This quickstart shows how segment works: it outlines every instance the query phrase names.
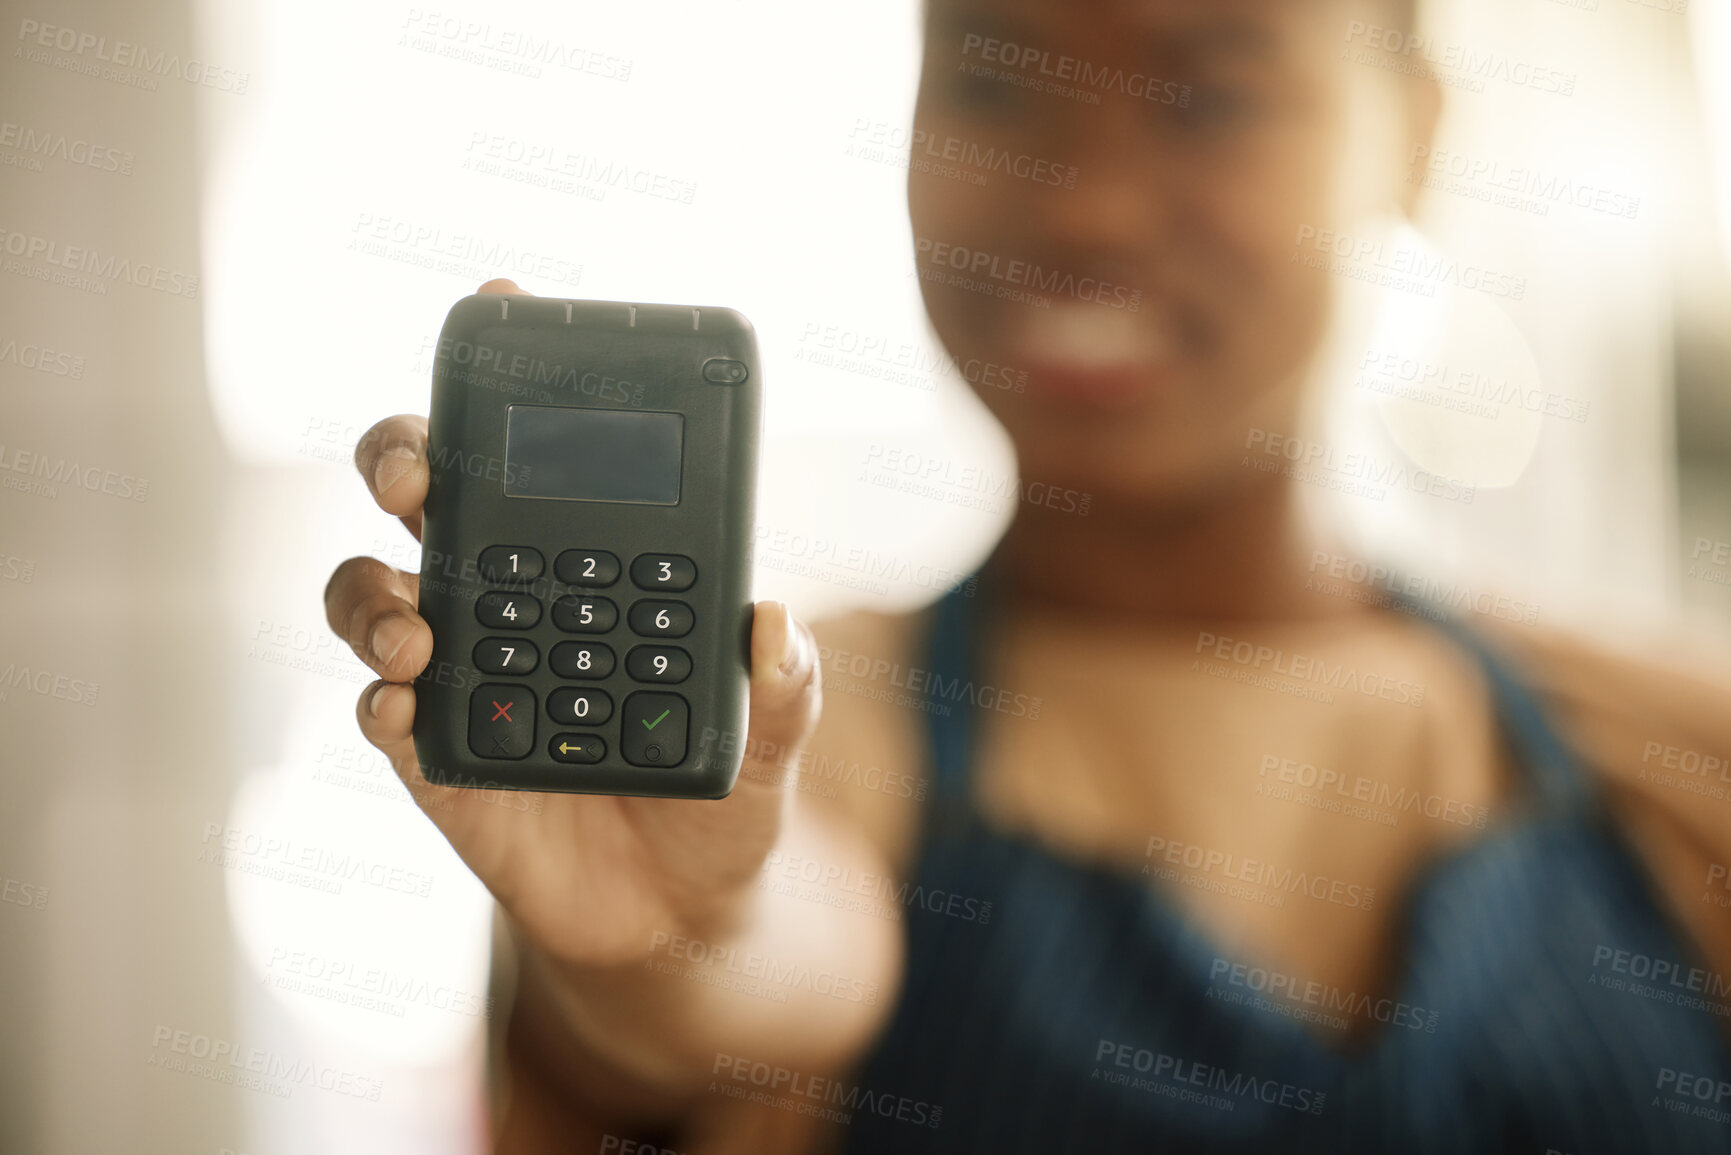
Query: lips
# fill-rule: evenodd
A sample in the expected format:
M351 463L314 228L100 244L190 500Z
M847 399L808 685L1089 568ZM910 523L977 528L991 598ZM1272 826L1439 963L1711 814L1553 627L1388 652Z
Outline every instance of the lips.
M1027 371L1029 392L1055 402L1121 411L1145 403L1169 372L1177 349L1169 328L1150 310L1131 312L1100 304L1055 301L1050 308L1029 310L1015 320L1006 336L1014 352L1014 365Z

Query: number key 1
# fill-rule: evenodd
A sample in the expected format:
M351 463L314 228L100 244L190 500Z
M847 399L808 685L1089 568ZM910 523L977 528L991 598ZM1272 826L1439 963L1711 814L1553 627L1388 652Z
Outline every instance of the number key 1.
M542 554L533 548L513 546L493 546L482 551L478 559L478 567L483 578L489 582L532 581L541 576L544 562Z

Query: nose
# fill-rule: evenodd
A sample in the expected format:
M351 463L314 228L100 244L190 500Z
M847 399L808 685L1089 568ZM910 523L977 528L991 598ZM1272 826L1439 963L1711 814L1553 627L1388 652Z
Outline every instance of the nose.
M1026 207L1027 233L1025 239L1042 260L1082 274L1115 277L1118 283L1135 283L1133 270L1144 269L1166 245L1175 214L1166 178L1169 174L1159 142L1136 117L1137 110L1106 105L1080 105L1048 120L1039 144L1049 156L1076 169L1074 187L1049 187L1029 190L1038 193Z

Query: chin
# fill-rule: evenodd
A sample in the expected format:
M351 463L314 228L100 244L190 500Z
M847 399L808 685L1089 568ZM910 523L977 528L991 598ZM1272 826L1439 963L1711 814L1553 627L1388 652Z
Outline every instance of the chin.
M1094 427L1056 427L1025 411L1021 419L1004 422L1015 449L1024 485L1038 484L1075 491L1091 498L1089 508L1104 504L1168 508L1198 501L1239 477L1241 455L1231 452L1232 435L1179 422L1119 420Z

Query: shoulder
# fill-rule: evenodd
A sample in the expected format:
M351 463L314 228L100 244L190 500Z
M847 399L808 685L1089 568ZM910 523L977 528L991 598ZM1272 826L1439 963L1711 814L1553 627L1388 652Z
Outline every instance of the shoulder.
M857 610L810 623L819 648L823 703L820 721L800 762L803 794L829 803L858 824L894 867L903 871L911 864L920 809L931 788L918 677L930 608L897 613Z
M1588 771L1599 777L1615 818L1643 860L1672 911L1719 969L1731 970L1731 912L1731 882L1726 872L1731 863L1731 652L1680 636L1611 643L1558 632L1502 625L1486 633L1492 643L1514 661Z

